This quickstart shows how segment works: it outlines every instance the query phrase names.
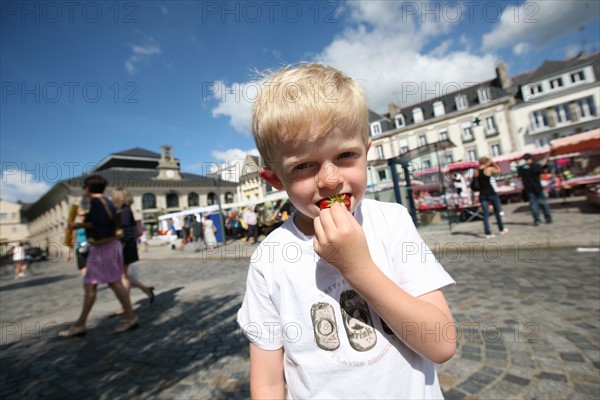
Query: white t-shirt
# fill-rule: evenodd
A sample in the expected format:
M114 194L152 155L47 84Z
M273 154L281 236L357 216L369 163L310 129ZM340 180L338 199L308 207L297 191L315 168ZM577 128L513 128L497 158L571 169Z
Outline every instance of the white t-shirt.
M248 338L260 348L268 350L284 349L284 371L289 397L294 399L323 398L442 398L434 364L409 349L384 326L380 318L349 285L335 268L317 256L313 249L313 237L302 234L295 226L291 218L263 241L251 258L244 301L238 313L238 323ZM401 205L364 199L356 210L355 216L365 233L371 255L376 265L403 289L415 297L453 285L454 281L437 261L417 232L407 210ZM437 334L441 336L448 327L441 327ZM415 324L410 324L410 328L419 329Z

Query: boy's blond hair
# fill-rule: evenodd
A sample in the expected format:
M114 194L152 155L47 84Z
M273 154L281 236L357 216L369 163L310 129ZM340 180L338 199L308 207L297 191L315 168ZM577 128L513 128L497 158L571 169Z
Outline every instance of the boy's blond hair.
M253 108L252 123L252 132L259 152L265 165L270 166L277 162L278 149L284 143L315 140L338 128L360 133L365 144L368 142L368 110L364 94L358 85L354 80L335 68L317 63L306 63L295 67L287 66L275 72L264 81Z

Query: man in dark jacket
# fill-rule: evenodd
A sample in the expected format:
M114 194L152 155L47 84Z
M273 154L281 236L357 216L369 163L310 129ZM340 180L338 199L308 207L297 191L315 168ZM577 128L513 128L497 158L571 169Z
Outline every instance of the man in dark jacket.
M533 160L531 154L527 153L523 156L525 163L518 168L518 175L521 179L525 190L528 196L533 217L534 217L534 223L537 227L541 222L540 215L540 207L542 208L546 222L548 223L552 223L552 218L549 207L547 203L543 188L540 179L540 175L543 171L541 166Z

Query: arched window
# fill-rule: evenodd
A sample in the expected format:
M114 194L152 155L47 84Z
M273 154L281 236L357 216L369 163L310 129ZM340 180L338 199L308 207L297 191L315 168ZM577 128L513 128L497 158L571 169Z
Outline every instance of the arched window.
M216 202L216 196L213 192L209 192L207 196L207 205L214 205Z
M166 196L167 209L168 208L175 208L179 207L179 196L175 193L168 193Z
M232 204L234 199L234 197L233 193L229 192L228 191L225 195L225 203L228 204Z
M199 197L197 193L196 193L193 192L188 194L188 206L191 207L195 207L199 206Z
M142 197L142 209L155 209L156 207L156 197L154 194L150 193L144 193Z

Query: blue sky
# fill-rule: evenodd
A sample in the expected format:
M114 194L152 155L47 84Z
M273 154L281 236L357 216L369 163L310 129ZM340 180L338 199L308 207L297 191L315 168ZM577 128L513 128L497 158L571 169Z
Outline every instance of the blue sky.
M599 49L599 6L597 1L503 1L437 2L415 1L230 1L33 2L1 1L0 76L2 82L0 112L1 197L10 200L34 201L59 180L79 175L111 153L139 146L159 153L161 145L171 144L184 172L204 173L207 163L229 161L255 149L249 129L250 110L258 79L255 72L301 61L318 61L332 64L358 79L365 89L371 109L384 113L389 102L408 104L425 99L425 93L408 94L407 84L443 94L443 88L460 86L492 78L498 61L505 61L511 76L539 66L545 59L565 59L585 50L589 53Z

